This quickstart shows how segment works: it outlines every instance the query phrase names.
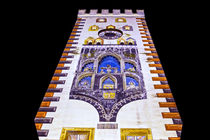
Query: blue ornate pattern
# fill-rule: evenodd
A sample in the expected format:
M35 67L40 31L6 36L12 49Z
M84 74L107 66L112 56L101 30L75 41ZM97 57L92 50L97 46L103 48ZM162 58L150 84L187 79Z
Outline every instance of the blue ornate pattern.
M117 68L117 72L120 72L120 63L116 57L110 56L106 56L103 58L102 59L99 64L98 70L98 74L99 73L103 71L104 73L108 73L109 69L110 69L111 72L109 73L114 73Z
M78 88L83 89L90 88L91 86L91 78L93 77L90 76L88 76L83 78L79 81Z
M139 85L138 81L133 78L134 77L126 76L126 86L129 87L138 87Z
M136 67L132 64L128 62L125 62L125 69L126 71L135 72L136 71Z
M114 81L110 78L109 77L103 81L102 86L103 89L114 89L114 85L115 85Z
M145 99L147 98L146 91L141 70L140 62L138 54L138 49L133 47L127 46L119 48L117 47L101 47L90 46L82 48L79 62L71 89L69 99L81 100L87 102L94 106L98 112L100 122L116 122L117 115L121 107L133 101ZM133 41L132 39L127 41ZM89 57L83 57L87 55Z
M85 64L82 69L83 72L92 71L93 69L93 62L91 62L86 64Z

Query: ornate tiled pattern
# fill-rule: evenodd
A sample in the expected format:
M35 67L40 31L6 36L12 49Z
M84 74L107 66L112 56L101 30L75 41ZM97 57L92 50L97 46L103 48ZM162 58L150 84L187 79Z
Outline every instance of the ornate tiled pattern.
M130 102L147 98L145 89L144 85L143 76L141 72L141 68L138 53L136 46L119 47L106 46L108 47L103 47L99 46L84 46L81 51L80 59L70 94L70 99L82 100L87 102L94 106L97 110L99 114L100 121L109 121L111 122L116 121L117 114L121 107L126 104Z

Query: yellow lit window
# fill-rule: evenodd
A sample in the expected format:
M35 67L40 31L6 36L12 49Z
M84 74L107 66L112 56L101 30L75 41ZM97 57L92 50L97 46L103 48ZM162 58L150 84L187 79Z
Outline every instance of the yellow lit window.
M95 25L89 27L89 31L98 31L99 27Z
M95 43L94 44L98 45L102 45L104 42L105 41L101 38L97 38L96 40L95 38Z
M117 18L116 17L115 22L126 22L126 19L124 18Z
M99 18L95 20L97 21L96 22L102 23L107 21L107 19L105 18Z
M103 89L114 89L114 85L112 84L104 84L103 87Z
M94 44L94 38L92 37L88 37L84 42L85 45L90 45Z
M126 43L125 39L121 38L120 37L117 41L117 44L121 45L125 45Z
M126 30L130 30L130 26L125 26L125 28Z
M121 140L152 140L152 136L151 129L147 128L140 128L142 129L134 128L121 128Z
M60 140L94 140L94 133L95 129L93 128L63 128L61 133Z
M111 25L110 25L105 28L109 29L115 29L115 26Z

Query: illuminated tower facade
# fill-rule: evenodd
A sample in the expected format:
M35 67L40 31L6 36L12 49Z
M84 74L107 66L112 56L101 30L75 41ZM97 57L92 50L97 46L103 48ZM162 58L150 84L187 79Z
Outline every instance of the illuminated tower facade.
M153 42L147 26L143 10L136 10L136 14L129 9L125 9L125 13L121 13L119 9L114 9L111 14L108 9L102 9L101 13L94 9L88 13L84 10L79 10L77 20L65 48L45 95L35 119L35 123L40 140L168 140L176 140L180 139L182 126L182 122L169 86Z

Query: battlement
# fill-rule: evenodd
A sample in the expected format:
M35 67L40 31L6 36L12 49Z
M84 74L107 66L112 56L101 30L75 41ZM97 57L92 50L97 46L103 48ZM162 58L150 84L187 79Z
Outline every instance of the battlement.
M61 57L40 106L34 121L37 131L40 140L65 140L69 139L98 140L135 140L139 139L144 140L180 140L182 128L182 121L161 63L144 16L144 10L124 9L126 10L115 9L111 10L107 9L80 9L78 12L78 17L76 21Z
M100 13L98 10L99 9L90 9L90 10L88 13L86 9L80 9L78 12L78 17L94 16L124 16L128 17L126 16L130 17L129 16L133 17L137 16L138 17L145 17L144 10L136 9L134 13L132 10L133 9L125 9L124 12L119 9L113 9L112 12L109 12L109 9L102 9Z

